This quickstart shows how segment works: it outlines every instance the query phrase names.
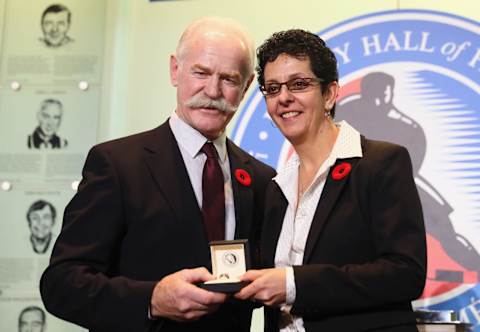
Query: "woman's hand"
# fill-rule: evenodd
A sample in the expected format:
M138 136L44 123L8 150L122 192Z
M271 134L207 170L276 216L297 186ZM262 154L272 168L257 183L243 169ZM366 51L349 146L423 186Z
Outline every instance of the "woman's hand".
M260 302L266 305L273 306L278 306L286 302L286 268L271 268L273 269L254 270L250 270L240 277L241 281L250 281L252 282L234 295L238 299L244 300L248 299Z

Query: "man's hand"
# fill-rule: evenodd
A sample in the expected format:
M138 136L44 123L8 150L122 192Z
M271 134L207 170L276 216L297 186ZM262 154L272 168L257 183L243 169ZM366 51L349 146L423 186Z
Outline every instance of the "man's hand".
M178 321L190 321L195 320L206 314L214 312L226 299L227 295L220 293L214 293L197 287L192 283L207 281L215 278L211 275L205 267L191 269L185 269L167 276L157 283L152 294L151 303L151 315L154 317L163 317Z
M235 297L242 300L248 299L260 302L266 305L273 306L277 306L286 303L286 272L284 268L271 268L273 269L253 270L249 270L239 278L243 281L252 281L249 285L245 287L239 292L235 294Z

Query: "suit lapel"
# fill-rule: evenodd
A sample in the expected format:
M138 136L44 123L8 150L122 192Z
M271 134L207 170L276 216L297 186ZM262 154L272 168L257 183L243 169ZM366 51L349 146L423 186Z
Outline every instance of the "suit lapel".
M186 223L189 230L198 236L200 243L208 243L203 225L201 214L181 153L169 125L168 120L163 124L152 132L152 136L145 146L145 160L152 175L159 188L170 207L178 222Z
M321 195L320 200L315 212L310 230L307 239L303 261L305 265L309 260L316 243L326 223L328 217L331 211L345 186L349 180L350 174L339 180L334 180L332 177L332 170L339 164L343 162L347 162L351 164L352 168L350 175L358 161L358 157L353 159L339 159L331 168Z
M253 172L249 163L248 159L244 158L237 147L227 138L227 150L229 158L231 178L232 187L234 199L235 219L236 223L235 228L235 238L248 238L252 221L252 211L254 207L253 193L252 186L255 185L254 181ZM250 185L241 184L236 177L236 170L243 170L248 173L252 180Z

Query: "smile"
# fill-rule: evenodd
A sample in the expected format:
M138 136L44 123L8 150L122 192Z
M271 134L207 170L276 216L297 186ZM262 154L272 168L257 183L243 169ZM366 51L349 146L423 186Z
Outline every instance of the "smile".
M300 112L296 111L289 111L291 112L287 112L280 115L281 117L286 119L287 118L291 118L296 116L300 114Z

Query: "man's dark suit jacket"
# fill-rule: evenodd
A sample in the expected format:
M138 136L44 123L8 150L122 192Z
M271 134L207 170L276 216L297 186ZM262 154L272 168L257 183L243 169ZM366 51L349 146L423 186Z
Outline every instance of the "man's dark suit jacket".
M414 318L410 303L422 293L426 276L426 253L425 232L421 207L416 187L413 179L411 162L406 148L388 143L368 140L362 137L363 157L338 160L336 164L347 162L352 166L351 172L343 179L335 180L329 174L314 216L308 236L302 266L294 266L296 298L291 310L291 314L303 317L306 331L416 331ZM266 214L262 236L262 258L264 266L273 266L276 248L288 202L278 186L273 180L267 191ZM278 331L278 309L266 309L266 331Z
M54 247L50 264L41 279L41 294L47 310L59 317L83 326L93 331L208 331L248 331L250 326L251 307L239 302L232 302L221 306L217 312L193 323L181 324L165 319L149 320L147 314L152 292L156 283L165 276L185 268L205 267L210 268L210 252L200 210L178 146L167 122L156 129L96 146L89 152L83 171L83 179L76 194L65 210L63 228ZM227 147L231 170L236 220L235 238L248 238L252 248L258 252L258 244L264 207L264 197L268 181L274 176L274 170L256 160L228 140ZM251 177L251 185L245 186L237 181L234 174L236 169L244 169Z

